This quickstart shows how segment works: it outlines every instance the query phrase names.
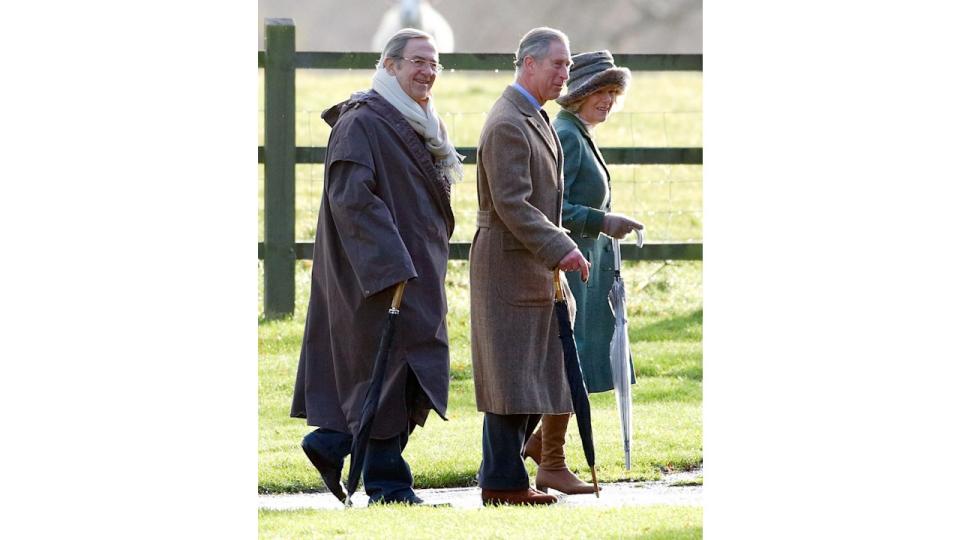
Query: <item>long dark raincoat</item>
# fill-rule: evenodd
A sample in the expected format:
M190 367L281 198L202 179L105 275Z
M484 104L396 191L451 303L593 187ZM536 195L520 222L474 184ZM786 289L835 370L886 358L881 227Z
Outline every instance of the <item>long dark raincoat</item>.
M411 419L422 426L431 408L445 419L449 379L449 351L445 318L447 310L444 286L450 238L454 227L448 184L438 171L423 141L397 110L373 90L358 93L324 113L324 119L333 126L325 160L325 180L314 248L311 291L290 416L307 419L308 425L355 434L395 284L407 280L391 354L388 361L380 404L371 437L381 439L395 436L406 430Z

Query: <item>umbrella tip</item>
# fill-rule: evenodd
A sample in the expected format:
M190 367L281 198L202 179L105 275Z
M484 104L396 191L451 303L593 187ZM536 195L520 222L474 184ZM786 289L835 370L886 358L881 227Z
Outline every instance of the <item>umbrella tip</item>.
M594 488L596 497L599 498L599 488L596 476L595 466L591 466L591 471Z

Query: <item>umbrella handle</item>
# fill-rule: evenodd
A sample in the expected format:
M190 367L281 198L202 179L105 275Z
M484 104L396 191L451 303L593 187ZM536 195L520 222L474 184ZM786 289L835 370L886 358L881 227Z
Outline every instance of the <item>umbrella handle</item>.
M554 272L555 297L555 301L561 301L565 299L564 293L561 286L560 281L560 273L559 269L555 269Z
M406 282L406 281L399 283L395 289L393 298L391 304L390 313L399 313L399 306L400 306Z
M612 249L614 256L614 269L618 274L621 270L622 261L621 258L621 253L619 240L614 238L612 241Z

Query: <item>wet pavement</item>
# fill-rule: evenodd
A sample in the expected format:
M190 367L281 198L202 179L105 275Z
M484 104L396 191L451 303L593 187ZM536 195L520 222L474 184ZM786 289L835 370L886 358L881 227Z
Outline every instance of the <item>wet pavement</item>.
M558 505L574 507L606 507L659 505L702 506L702 485L678 486L672 484L688 482L702 476L702 470L688 472L667 474L660 480L648 482L629 482L602 484L599 498L593 494L565 495L550 490L550 494L559 495ZM259 495L259 508L273 510L316 509L336 510L345 508L332 494L324 492L268 495ZM415 492L427 503L466 509L482 508L479 486L466 488L419 489ZM360 491L353 496L354 507L367 507L367 496Z

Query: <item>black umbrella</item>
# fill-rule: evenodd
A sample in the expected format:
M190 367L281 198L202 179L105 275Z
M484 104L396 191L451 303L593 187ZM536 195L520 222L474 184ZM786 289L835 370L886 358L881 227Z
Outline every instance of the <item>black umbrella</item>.
M582 373L566 300L560 284L559 270L556 270L554 278L555 284L555 310L559 324L559 335L563 348L564 363L578 429L582 443L586 460L590 467L596 496L599 497L599 488L597 482L595 467L595 453L592 432L590 409L590 404Z
M347 495L344 502L345 506L351 506L351 497L357 489L371 433L374 417L379 405L386 366L394 334L405 283L401 282L396 288L383 332L381 336L380 345L374 364L372 378L363 402L359 428L353 438L351 450L351 461L348 474Z

